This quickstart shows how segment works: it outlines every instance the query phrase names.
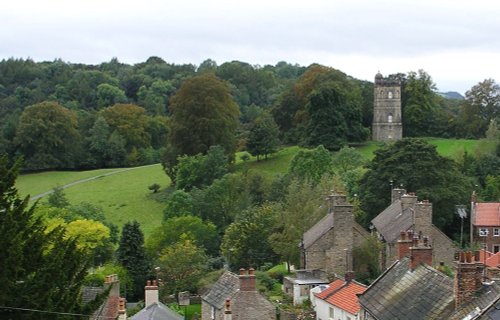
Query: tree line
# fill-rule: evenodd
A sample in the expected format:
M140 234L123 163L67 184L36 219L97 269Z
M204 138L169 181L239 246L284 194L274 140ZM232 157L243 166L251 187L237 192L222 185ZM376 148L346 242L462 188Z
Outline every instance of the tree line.
M177 156L207 152L212 140L225 138L223 145L229 156L236 150L247 150L258 157L272 153L280 143L315 147L321 144L330 150L338 150L347 144L362 142L369 138L373 111L373 82L355 79L336 69L315 64L307 67L280 62L275 65L255 66L239 61L227 62L219 65L209 58L198 66L191 64L178 65L168 63L157 57L151 57L146 62L133 65L121 63L116 59L97 65L72 64L59 60L44 62L12 58L0 61L0 153L7 153L12 158L23 155L23 170L76 169L127 166L162 162L175 163ZM466 94L465 100L446 99L439 95L430 75L423 71L389 75L402 83L402 100L404 136L417 136L483 138L492 120L498 118L500 106L500 88L494 80L487 79L472 87ZM214 127L226 128L216 138Z

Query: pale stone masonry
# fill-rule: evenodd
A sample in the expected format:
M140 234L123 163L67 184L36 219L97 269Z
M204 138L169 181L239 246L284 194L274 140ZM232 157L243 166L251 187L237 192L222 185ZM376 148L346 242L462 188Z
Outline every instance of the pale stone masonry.
M347 200L345 195L340 195L336 194L328 197L330 208L329 213L309 230L304 233L302 244L302 263L301 267L304 269L317 269L321 270L327 274L337 274L342 275L352 270L352 250L363 242L370 234L354 221L353 211L353 207Z
M401 231L413 230L418 235L424 234L429 235L429 242L433 248L433 259L436 264L443 262L450 266L453 264L455 251L458 250L452 241L432 223L432 203L426 200L418 201L417 196L413 193L408 193L403 189L394 189L392 192L392 204L372 220L372 224L385 246L381 267L385 269L398 259L395 245Z
M375 76L374 91L374 107L372 129L372 139L375 141L393 141L402 139L403 131L401 112L401 85L399 81L385 78L379 73Z

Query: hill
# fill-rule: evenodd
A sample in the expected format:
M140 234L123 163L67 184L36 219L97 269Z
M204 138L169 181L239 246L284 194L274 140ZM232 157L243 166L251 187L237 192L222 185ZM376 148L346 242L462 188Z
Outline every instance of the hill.
M21 195L37 195L50 190L57 185L64 185L84 179L95 177L95 179L71 186L64 191L70 203L88 202L101 207L109 220L121 227L125 222L135 219L140 223L146 235L150 233L162 220L164 204L162 198L165 192L154 195L147 187L154 183L159 183L163 189L170 185L170 181L162 169L161 165L156 165L124 169L106 169L76 172L59 172L55 171L42 173L21 175L16 183ZM270 178L278 174L283 174L287 172L289 163L293 157L301 148L297 146L293 146L284 148L266 160L257 161L253 156L245 162L241 158L244 153L238 153L235 170L241 172L245 170L255 170ZM488 152L495 144L485 140L471 140L439 139L427 138L429 142L437 146L438 152L444 156L454 158L461 156L465 150L469 153ZM367 158L371 159L375 150L379 148L381 144L374 142L369 142L356 148ZM44 201L43 197L40 201Z

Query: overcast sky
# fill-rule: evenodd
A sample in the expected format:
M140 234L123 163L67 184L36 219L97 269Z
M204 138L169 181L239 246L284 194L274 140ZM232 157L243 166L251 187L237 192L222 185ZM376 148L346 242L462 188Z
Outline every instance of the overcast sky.
M281 60L306 66L312 63L318 63L338 69L357 78L372 81L378 70L386 75L391 73L424 70L430 74L440 91L457 91L463 94L472 86L489 77L500 83L500 1L404 0L383 1L363 0L305 0L301 1L261 0L244 1L232 0L182 0L178 1L156 0L131 1L125 0L3 0L0 7L0 59L29 57L37 61L51 61L58 58L68 62L94 64L108 61L115 57L122 62L132 64L143 62L150 56L158 56L170 63L192 63L198 65L209 57L219 64L236 59L255 65L275 64Z

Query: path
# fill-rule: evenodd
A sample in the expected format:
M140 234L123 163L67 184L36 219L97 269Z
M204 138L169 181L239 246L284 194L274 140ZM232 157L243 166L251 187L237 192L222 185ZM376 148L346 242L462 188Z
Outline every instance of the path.
M130 168L121 169L121 170L114 171L96 176L79 180L70 183L65 185L61 186L62 190L73 186L79 184L94 180L115 174L137 169L149 167L157 165L158 164L151 164L153 165L148 165ZM36 200L50 194L54 192L55 191L51 190L40 194L30 197L30 200Z

